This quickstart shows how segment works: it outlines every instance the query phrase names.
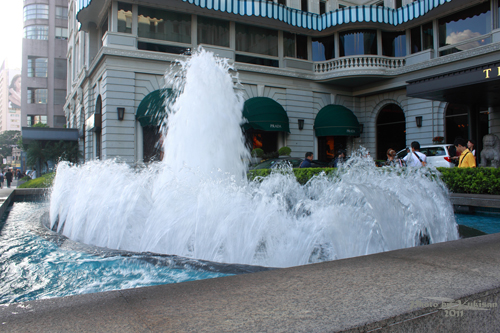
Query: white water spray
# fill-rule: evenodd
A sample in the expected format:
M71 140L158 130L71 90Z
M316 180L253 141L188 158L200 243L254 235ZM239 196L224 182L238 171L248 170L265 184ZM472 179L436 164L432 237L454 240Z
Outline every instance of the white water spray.
M182 64L182 81L171 82L181 94L169 109L164 161L137 171L125 164L112 161L93 161L77 167L59 163L51 197L50 214L52 227L72 239L97 246L141 252L147 251L221 262L284 267L362 255L418 245L423 241L434 243L458 238L457 227L445 186L427 169L376 168L371 160L356 156L333 177L318 176L304 186L299 185L290 170L282 170L261 181L245 181L245 161L248 157L240 128L242 121L242 100L235 90L230 65L201 50L186 63Z

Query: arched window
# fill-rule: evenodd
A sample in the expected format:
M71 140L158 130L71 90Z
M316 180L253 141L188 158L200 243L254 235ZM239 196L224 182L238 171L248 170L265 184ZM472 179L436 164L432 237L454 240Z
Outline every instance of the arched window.
M381 160L385 160L387 151L390 148L398 151L405 148L406 142L406 129L405 116L403 111L397 104L388 104L381 109L377 118L377 159Z

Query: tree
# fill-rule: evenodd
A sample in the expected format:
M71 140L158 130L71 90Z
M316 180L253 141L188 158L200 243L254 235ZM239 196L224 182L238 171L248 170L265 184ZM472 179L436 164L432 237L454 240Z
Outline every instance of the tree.
M49 141L41 142L43 141L34 141L30 143L23 145L23 147L27 153L27 164L29 165L36 166L38 170L41 170L41 165L44 164L48 168L48 161L52 161L56 163L60 161L68 161L76 164L81 156L79 149L78 142L74 141L61 141L57 142Z
M17 144L18 139L22 136L20 131L4 131L4 132L0 134L0 155L3 157L12 156L12 150Z

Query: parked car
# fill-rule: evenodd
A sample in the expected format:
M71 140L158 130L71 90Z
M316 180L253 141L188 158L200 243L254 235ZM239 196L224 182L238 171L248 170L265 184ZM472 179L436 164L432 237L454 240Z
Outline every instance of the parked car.
M284 163L288 163L294 168L298 168L303 160L300 158L285 157L281 158L275 158L269 159L249 168L252 170L255 169L271 169L275 168ZM312 168L316 168L327 167L327 163L315 160L311 161Z
M437 144L435 145L424 145L420 147L420 152L427 156L427 165L435 167L453 167L456 165L450 161L449 147L454 146L451 144ZM398 158L404 158L407 153L406 149L397 152Z

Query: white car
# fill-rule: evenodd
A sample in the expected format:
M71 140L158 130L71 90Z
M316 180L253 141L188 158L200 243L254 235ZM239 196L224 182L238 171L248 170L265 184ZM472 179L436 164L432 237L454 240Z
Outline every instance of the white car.
M452 144L437 144L435 145L422 145L419 151L427 156L427 166L440 167L450 167L450 168L455 166L455 163L449 162L450 158L449 148L453 146ZM406 149L398 152L397 157L401 158L405 157L407 153Z

